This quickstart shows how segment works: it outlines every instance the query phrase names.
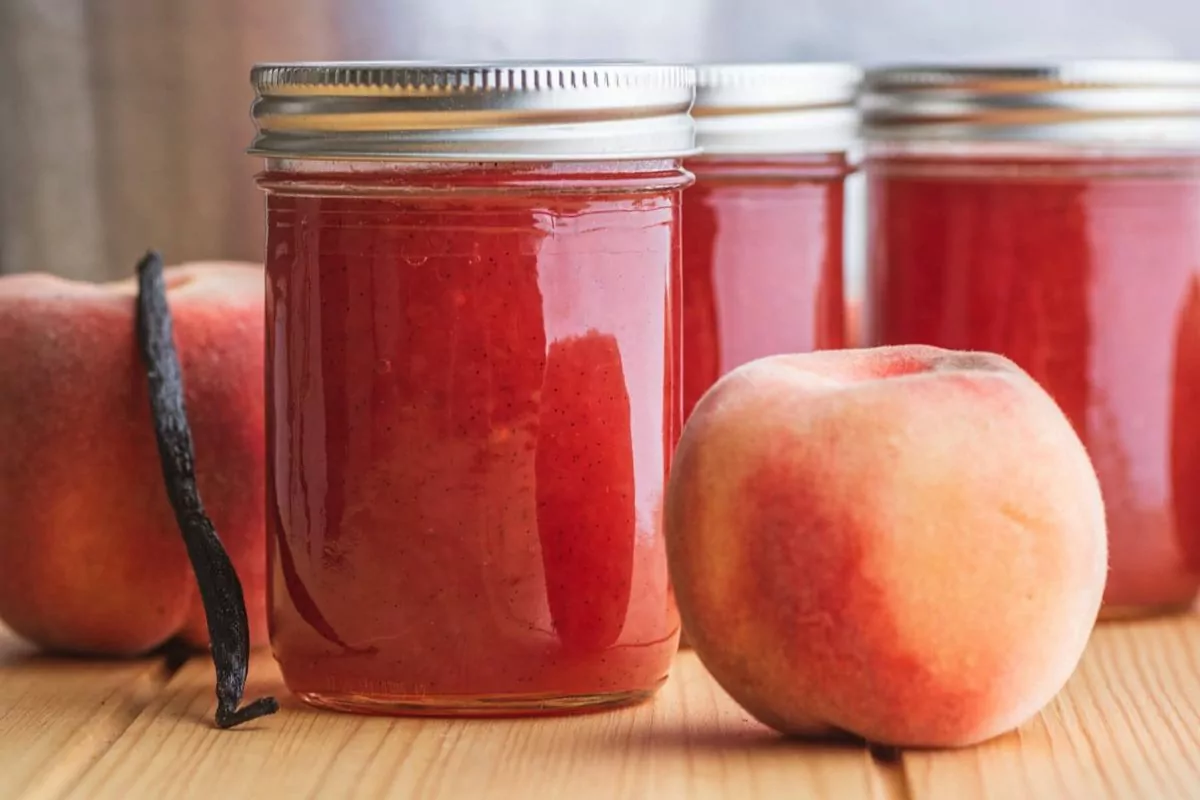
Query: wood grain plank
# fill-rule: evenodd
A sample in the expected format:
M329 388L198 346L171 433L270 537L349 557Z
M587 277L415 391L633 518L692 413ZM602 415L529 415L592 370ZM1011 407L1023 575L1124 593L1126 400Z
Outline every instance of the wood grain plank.
M166 682L167 672L159 661L99 661L59 659L38 655L34 650L0 627L0 799L56 797L106 751Z
M1167 800L1200 798L1200 615L1147 621L1103 624L1096 631L1081 666L1058 699L1023 729L976 748L957 752L905 753L903 760L909 790L914 800L1027 800L1031 798L1064 798L1084 800Z
M673 677L654 701L633 709L568 718L529 720L467 721L372 718L315 711L288 700L281 714L244 729L222 732L208 724L213 710L211 665L197 659L178 673L164 692L74 787L71 798L209 798L213 797L498 798L560 797L581 800L597 798L715 798L776 797L850 800L887 797L884 785L866 751L855 747L819 746L787 742L749 719L713 682L692 653L682 653ZM266 655L254 661L250 693L283 692L274 665Z

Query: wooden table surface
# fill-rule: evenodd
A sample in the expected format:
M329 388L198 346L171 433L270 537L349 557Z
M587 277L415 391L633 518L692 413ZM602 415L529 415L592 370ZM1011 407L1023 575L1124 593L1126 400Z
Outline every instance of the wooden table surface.
M161 661L102 662L48 659L0 630L0 798L166 799L173 798L568 798L787 798L961 800L1048 800L1052 798L1147 800L1200 797L1200 615L1145 622L1109 624L1098 629L1080 669L1062 695L1023 729L974 749L947 752L905 752L895 761L879 761L857 746L786 741L752 721L717 687L691 652L680 654L672 677L654 701L632 709L569 718L504 721L459 721L370 718L311 710L286 697L269 654L259 654L252 665L250 694L278 693L285 706L280 714L231 732L213 729L212 666L198 657L173 670Z

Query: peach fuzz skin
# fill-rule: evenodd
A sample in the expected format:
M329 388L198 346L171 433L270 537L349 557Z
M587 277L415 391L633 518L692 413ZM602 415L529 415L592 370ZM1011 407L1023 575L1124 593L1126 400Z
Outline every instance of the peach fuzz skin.
M0 277L0 542L0 618L16 632L49 650L128 656L146 651L177 635L195 646L208 643L205 618L183 543L167 498L150 415L148 391L134 329L136 286L134 279L105 284L70 281L39 272ZM167 269L166 280L194 441L200 494L242 580L255 643L266 641L263 359L264 277L260 267L242 264L199 263Z
M756 719L786 734L819 735L841 730L881 745L954 748L978 743L1018 727L1050 702L1076 668L1097 618L1107 572L1106 524L1098 481L1083 445L1051 397L1012 362L997 355L908 346L769 357L740 367L721 379L700 402L683 430L668 488L665 525L672 578L684 625L700 658L724 689Z

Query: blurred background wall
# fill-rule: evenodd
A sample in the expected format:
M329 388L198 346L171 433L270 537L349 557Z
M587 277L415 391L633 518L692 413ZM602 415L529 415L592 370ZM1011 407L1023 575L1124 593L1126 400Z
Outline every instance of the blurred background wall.
M870 64L901 60L1057 59L1075 57L1200 57L1200 2L1191 0L588 0L0 0L0 272L43 270L87 278L125 277L144 248L158 246L171 261L207 258L260 259L261 200L251 180L257 164L242 152L250 139L248 69L255 60L390 58L488 59L500 57L590 57L707 60L848 59Z

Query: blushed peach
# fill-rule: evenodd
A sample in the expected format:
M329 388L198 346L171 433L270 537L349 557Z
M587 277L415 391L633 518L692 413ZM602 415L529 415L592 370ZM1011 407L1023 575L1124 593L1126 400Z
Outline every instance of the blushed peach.
M177 635L197 646L208 642L204 613L183 542L167 498L150 413L148 389L135 338L135 280L96 285L39 273L4 276L0 285L0 617L18 633L47 648L97 654L142 653ZM265 580L264 281L261 266L205 262L168 269L165 274L195 447L199 492L242 581L254 642L266 642Z
M961 746L979 742L1021 725L1051 700L1076 668L1098 615L1108 565L1104 511L1096 475L1080 440L1049 395L1013 363L999 356L912 346L769 357L740 367L719 381L701 401L684 429L670 478L665 521L672 580L692 646L720 684L757 719L781 731L802 734L841 729L878 743L902 746Z

